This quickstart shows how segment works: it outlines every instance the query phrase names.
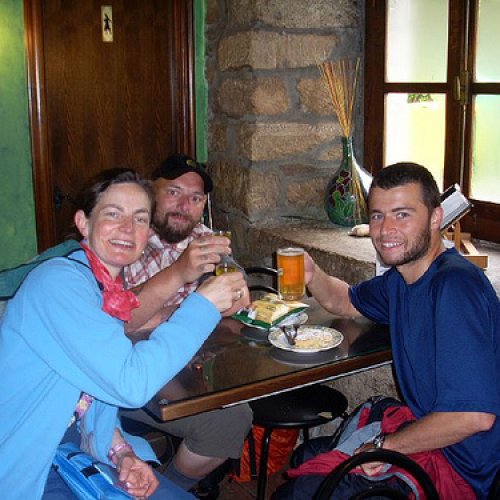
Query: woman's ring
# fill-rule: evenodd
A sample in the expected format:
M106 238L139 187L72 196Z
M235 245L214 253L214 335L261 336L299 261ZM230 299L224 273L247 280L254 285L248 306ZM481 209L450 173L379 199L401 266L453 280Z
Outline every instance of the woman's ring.
M240 289L236 291L236 300L240 300L242 298L243 294L242 290Z

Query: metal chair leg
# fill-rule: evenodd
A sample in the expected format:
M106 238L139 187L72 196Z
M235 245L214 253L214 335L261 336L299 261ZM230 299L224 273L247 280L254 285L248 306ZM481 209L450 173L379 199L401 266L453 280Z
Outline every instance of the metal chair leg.
M257 493L256 500L265 500L266 487L267 483L267 471L269 448L271 437L273 430L272 428L266 428L262 440L258 480L257 489Z
M249 458L250 478L255 481L258 477L257 472L256 458L255 445L255 440L254 436L253 429L251 428L247 437L248 444Z

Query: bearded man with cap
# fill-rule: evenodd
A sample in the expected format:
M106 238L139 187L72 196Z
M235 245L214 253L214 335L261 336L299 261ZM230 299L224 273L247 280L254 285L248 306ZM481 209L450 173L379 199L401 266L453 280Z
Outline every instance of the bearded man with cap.
M152 175L156 199L156 206L153 222L153 231L141 259L126 268L124 274L127 285L135 290L141 302L140 308L134 310L133 317L126 327L128 331L151 327L169 317L173 310L191 293L196 290L200 279L207 273L212 273L222 254L230 254L230 241L226 238L213 235L211 230L201 222L208 194L213 188L213 183L204 166L188 156L182 155L172 155L162 162ZM190 490L201 480L229 458L240 458L244 441L252 422L252 411L246 403L231 408L215 410L169 422L159 423L142 410L122 411L123 415L142 422L183 439L174 457L164 474L183 489ZM249 303L249 294L247 289L238 292L239 299L225 315L229 315Z

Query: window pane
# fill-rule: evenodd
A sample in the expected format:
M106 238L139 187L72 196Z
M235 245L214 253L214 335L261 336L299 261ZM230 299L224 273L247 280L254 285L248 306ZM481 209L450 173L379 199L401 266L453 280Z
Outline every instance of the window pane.
M386 95L385 156L385 165L403 161L408 161L422 164L432 172L440 189L444 189L443 180L445 133L445 94L413 94L391 93Z
M500 203L500 191L498 187L498 179L500 172L500 143L498 140L498 117L500 113L500 96L490 95L482 95L476 97L474 101L474 110L472 168L471 197L478 200Z
M446 82L448 33L448 0L388 0L386 77L388 82Z
M478 24L476 72L475 79L479 82L500 82L500 66L498 62L498 54L500 50L500 39L498 35L498 28L500 25L500 0L481 0L479 3L479 17Z

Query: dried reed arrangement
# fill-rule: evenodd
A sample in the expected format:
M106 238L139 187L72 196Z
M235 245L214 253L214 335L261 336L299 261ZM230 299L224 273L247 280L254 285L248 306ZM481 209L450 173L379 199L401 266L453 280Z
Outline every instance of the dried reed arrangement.
M318 68L327 87L333 108L336 114L343 133L344 137L350 141L352 137L353 129L353 113L359 74L360 60L358 57L355 61L351 60L328 61L318 64ZM365 195L360 178L359 173L356 168L355 160L353 157L352 180L352 186L353 194L356 200L354 211L354 218L357 224L366 218L367 210Z
M357 57L356 61L348 60L344 60L329 62L328 60L317 65L326 84L333 107L336 114L345 137L351 137L353 130L353 122L352 118L358 80L360 60Z

